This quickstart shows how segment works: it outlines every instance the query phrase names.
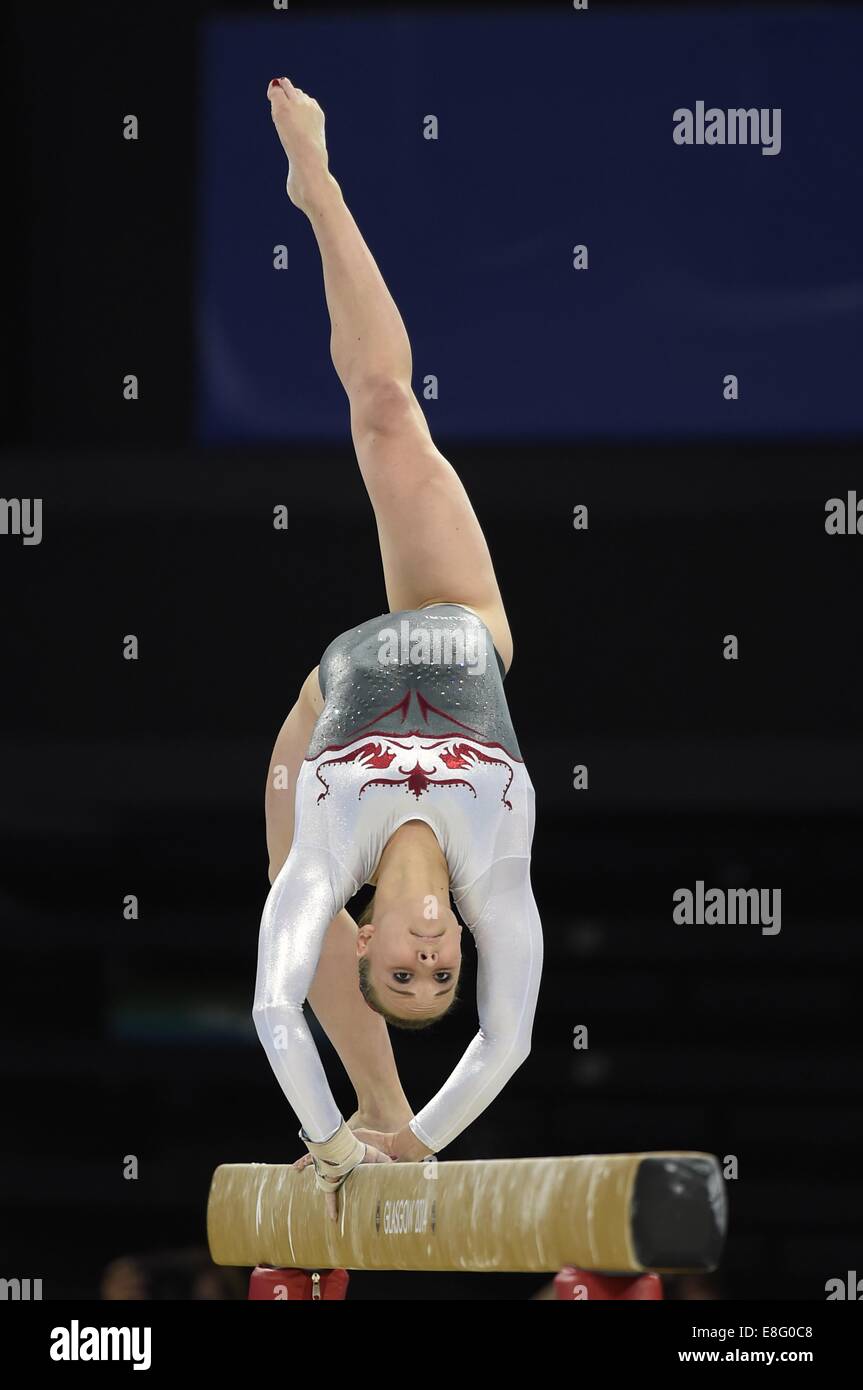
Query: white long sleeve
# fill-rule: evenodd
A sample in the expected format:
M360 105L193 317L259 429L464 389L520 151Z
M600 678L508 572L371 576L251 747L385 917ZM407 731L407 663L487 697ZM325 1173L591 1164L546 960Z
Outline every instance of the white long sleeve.
M303 1014L303 1005L312 983L328 926L356 889L355 880L326 849L295 843L267 898L261 924L253 1016L258 1035L284 1093L310 1139L324 1142L339 1128L342 1118L331 1092L317 1049Z
M477 999L479 1031L438 1093L410 1122L410 1127L420 1141L436 1152L446 1146L489 1106L529 1054L543 959L543 940L540 920L530 883L529 858L511 857L496 861L457 904L475 938L478 954Z

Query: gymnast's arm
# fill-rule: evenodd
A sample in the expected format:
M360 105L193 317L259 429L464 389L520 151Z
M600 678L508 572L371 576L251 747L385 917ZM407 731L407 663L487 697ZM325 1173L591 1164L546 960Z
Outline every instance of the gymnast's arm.
M320 1058L303 1013L303 1006L313 980L327 929L356 888L350 875L326 850L295 842L268 895L261 923L253 1017L257 1033L283 1091L309 1139L320 1142L330 1138L343 1122L334 1100Z
M435 1153L453 1140L488 1107L529 1054L543 959L543 942L541 924L530 881L530 858L518 856L496 860L465 897L477 914L473 923L466 918L475 938L478 956L477 995L479 1030L460 1061L436 1096L408 1124L414 1140L402 1131L405 1142L401 1146L397 1135L393 1153L409 1156L416 1140Z

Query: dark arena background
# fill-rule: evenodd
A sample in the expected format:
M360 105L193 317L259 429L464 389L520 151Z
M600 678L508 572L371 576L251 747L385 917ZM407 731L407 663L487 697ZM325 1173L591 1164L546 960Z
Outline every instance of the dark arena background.
M269 117L267 81L285 72L325 107L331 166L403 314L413 344L414 384L436 442L461 474L489 539L516 644L506 695L538 800L532 879L544 926L545 967L531 1054L498 1099L443 1154L449 1160L681 1149L717 1154L727 1181L730 1233L716 1274L666 1280L665 1299L825 1302L863 1277L861 1012L863 787L860 616L863 546L860 97L863 10L855 6L574 5L365 7L86 3L5 7L6 255L0 563L3 615L0 1277L41 1282L43 1300L244 1300L248 1272L210 1264L204 1219L210 1175L220 1162L288 1162L299 1156L298 1126L259 1045L251 1019L258 927L268 886L262 798L272 742L306 674L334 635L386 607L373 519L350 444L347 404L329 358L329 330L313 234L284 194L285 161ZM419 1110L455 1065L476 1029L473 950L468 944L460 1005L433 1030L392 1034L405 1091ZM351 1299L525 1300L543 1292L542 1275L355 1272ZM678 144L672 113L699 103L782 113L762 145ZM675 893L709 889L782 891L775 925L675 922ZM340 1107L354 1099L334 1051L311 1023Z

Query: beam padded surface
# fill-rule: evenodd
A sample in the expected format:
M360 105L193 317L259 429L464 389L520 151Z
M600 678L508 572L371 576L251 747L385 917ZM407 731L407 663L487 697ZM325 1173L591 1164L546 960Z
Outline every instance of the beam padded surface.
M341 1189L338 1223L326 1217L324 1195L315 1188L312 1169L296 1172L291 1165L225 1164L213 1174L208 1206L208 1232L212 1258L221 1265L380 1270L387 1269L490 1272L553 1272L566 1265L626 1275L647 1269L704 1270L717 1266L725 1229L725 1200L718 1160L703 1153L665 1152L501 1160L360 1165Z

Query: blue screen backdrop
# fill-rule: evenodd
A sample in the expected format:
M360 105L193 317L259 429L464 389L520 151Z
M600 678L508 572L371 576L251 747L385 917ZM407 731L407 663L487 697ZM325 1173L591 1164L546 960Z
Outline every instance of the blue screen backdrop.
M204 442L345 438L347 405L331 365L320 266L311 229L283 192L286 163L270 119L265 87L272 76L287 74L325 107L332 168L404 315L414 348L414 389L436 376L440 397L424 402L434 432L470 440L853 434L863 425L863 293L860 176L862 15L842 8L574 11L563 5L557 11L416 13L308 18L286 12L256 20L226 17L202 26L203 99L199 179L198 432ZM674 110L703 100L710 107L781 108L781 151L772 157L751 146L679 146L672 139ZM739 377L740 400L723 400L725 374ZM588 247L589 270L572 269L572 247ZM273 269L273 247L288 246L288 269ZM437 141L422 137L425 116L439 121Z

